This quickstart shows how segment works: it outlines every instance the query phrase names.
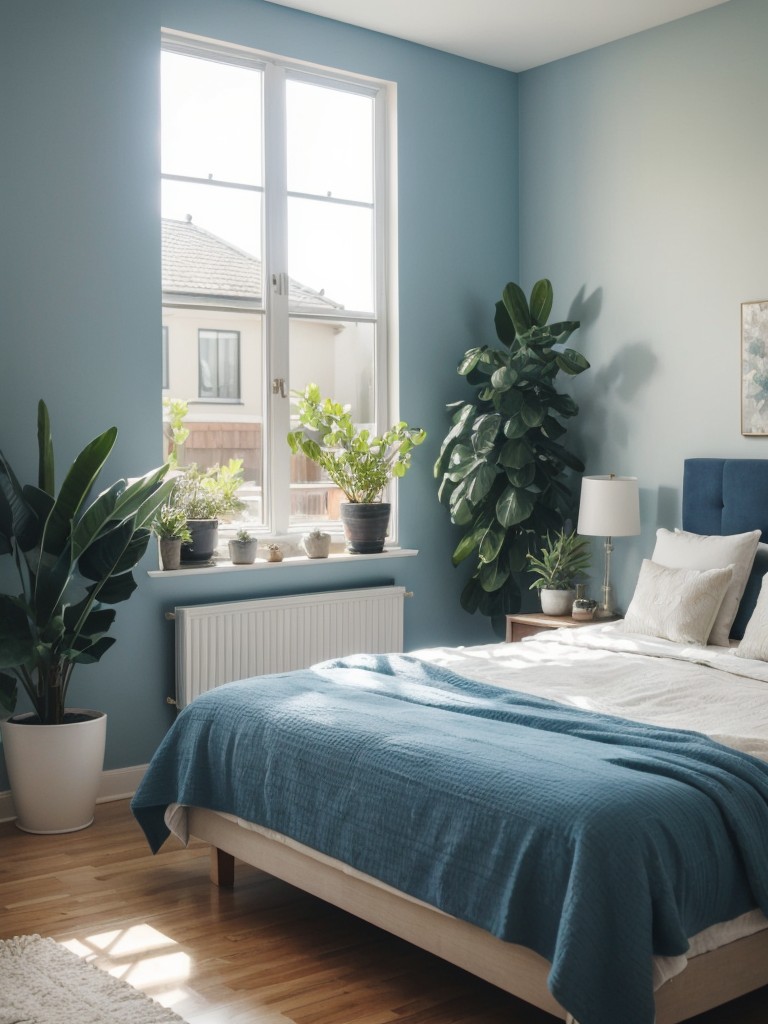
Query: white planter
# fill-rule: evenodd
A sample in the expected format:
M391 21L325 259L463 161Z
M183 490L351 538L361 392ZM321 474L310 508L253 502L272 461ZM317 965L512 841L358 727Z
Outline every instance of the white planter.
M306 554L310 558L325 558L329 556L331 541L331 537L330 533L320 532L318 533L305 535L302 539L302 545Z
M540 596L542 612L549 615L556 616L563 616L570 615L575 597L575 590L552 590L544 588L539 590Z
M62 725L23 724L35 715L31 713L19 715L0 723L3 747L17 819L15 824L23 831L40 834L53 834L76 831L85 828L92 823L103 767L107 717L103 712L80 709L67 709L67 713L91 716L82 722L68 722Z

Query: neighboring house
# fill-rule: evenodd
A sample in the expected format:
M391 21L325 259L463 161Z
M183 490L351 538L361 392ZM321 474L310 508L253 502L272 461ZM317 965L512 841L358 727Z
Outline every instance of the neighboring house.
M183 451L183 462L207 466L241 457L250 491L260 494L262 483L263 404L265 400L263 267L260 259L186 219L162 221L163 356L163 397L186 400L190 410L184 424L191 430ZM305 314L292 317L290 344L291 376L288 387L299 389L309 382L317 382L323 393L339 400L356 402L356 408L371 409L372 375L355 325L327 318L328 313L343 307L291 278L289 286L290 307ZM300 487L318 479L317 466L299 457L292 467L292 479L304 495L294 512L318 519L327 515L325 487ZM311 314L325 314L324 319L311 319Z

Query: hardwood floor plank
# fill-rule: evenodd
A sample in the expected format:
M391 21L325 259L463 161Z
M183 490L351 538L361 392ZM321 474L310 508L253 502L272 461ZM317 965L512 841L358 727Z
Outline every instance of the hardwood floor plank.
M554 1018L418 949L285 884L238 863L233 889L218 889L209 883L209 851L200 843L185 850L173 839L153 858L125 800L98 806L95 824L82 832L59 836L30 836L8 823L0 825L0 938L37 933L56 939L175 1010L191 1024L553 1024ZM768 1017L768 988L694 1020L696 1024L764 1024Z

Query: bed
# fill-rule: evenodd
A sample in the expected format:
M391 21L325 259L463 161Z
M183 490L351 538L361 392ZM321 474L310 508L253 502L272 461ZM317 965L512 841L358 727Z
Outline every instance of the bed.
M133 802L133 810L155 850L170 831L211 843L213 881L230 885L237 857L435 953L566 1021L582 1024L673 1024L768 983L768 660L707 642L724 623L749 651L760 653L759 613L768 619L768 598L760 600L768 529L768 463L757 460L689 460L684 468L683 537L659 537L673 554L653 587L684 584L715 608L699 643L628 631L620 624L559 631L518 644L414 652L409 656L363 656L284 676L230 684L191 703L164 740ZM751 535L755 541L735 599L733 566L690 567L686 560L700 539ZM643 626L648 610L632 601L627 620ZM662 609L663 629L693 629ZM254 733L236 729L256 704ZM194 738L186 747L180 734L187 719ZM686 545L682 565L673 565L678 541ZM448 806L437 801L435 773ZM461 723L448 739L447 720ZM723 621L727 600L737 602ZM386 721L384 738L372 731Z

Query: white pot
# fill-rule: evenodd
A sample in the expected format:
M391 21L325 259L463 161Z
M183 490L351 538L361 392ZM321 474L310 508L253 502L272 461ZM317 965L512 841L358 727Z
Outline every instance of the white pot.
M107 716L103 712L80 709L67 709L67 714L88 715L86 720L58 725L24 724L37 716L32 713L18 715L0 723L3 747L17 819L15 824L23 831L40 834L53 834L76 831L85 828L92 823L103 769Z
M540 596L542 612L549 615L556 616L563 616L570 615L575 597L575 590L558 590L542 588L539 590Z

